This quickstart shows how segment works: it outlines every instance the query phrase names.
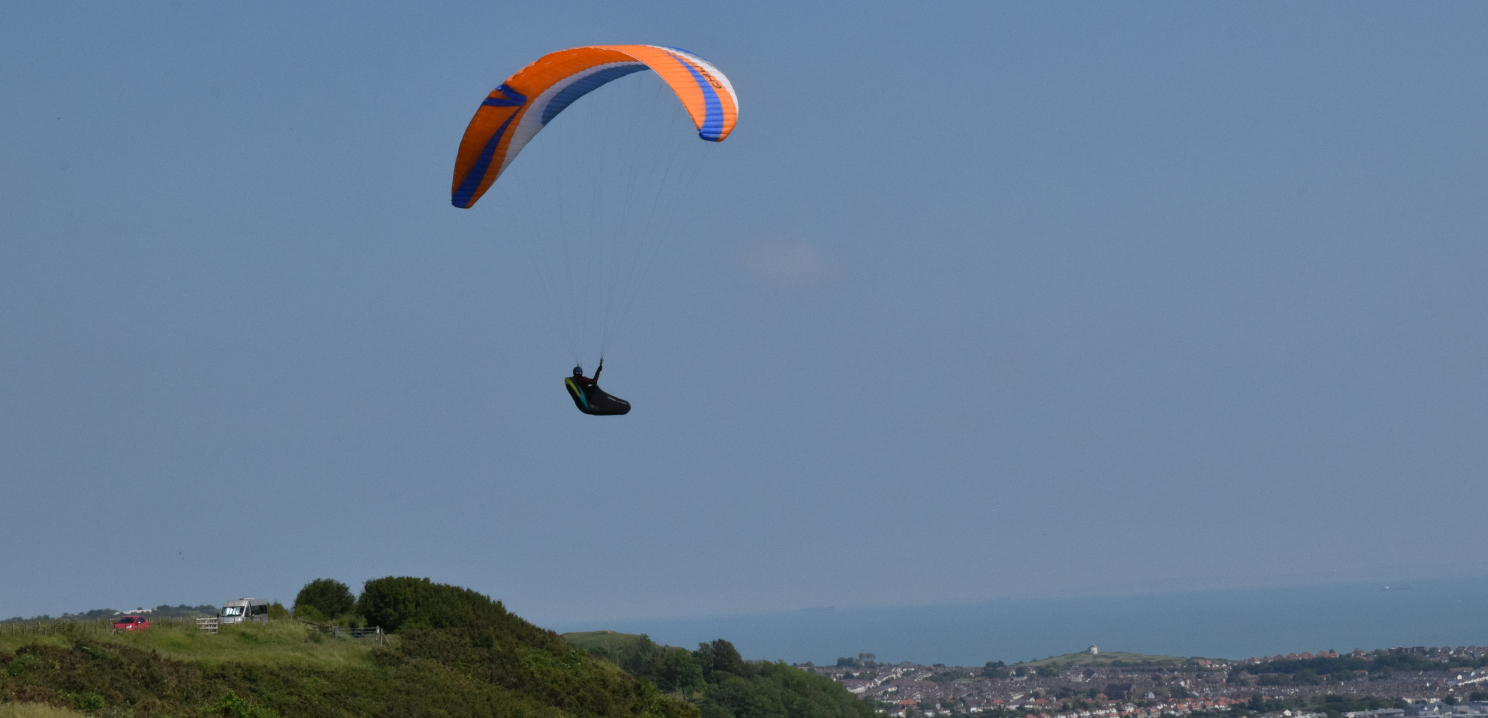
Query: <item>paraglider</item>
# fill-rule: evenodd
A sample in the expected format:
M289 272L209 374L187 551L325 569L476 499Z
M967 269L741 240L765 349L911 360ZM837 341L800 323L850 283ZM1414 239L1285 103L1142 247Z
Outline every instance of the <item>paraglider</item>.
M464 133L457 152L450 197L454 207L471 208L481 199L534 137L575 101L613 81L646 70L654 71L676 96L703 140L720 143L734 130L739 104L731 82L713 65L693 53L676 48L648 45L583 46L546 54L504 81L483 100ZM591 415L624 415L630 410L630 404L599 389L597 382L603 359L593 378L586 378L578 365L564 383L578 410ZM623 311L634 291L618 300L619 308L607 307L602 311L607 342L613 315ZM610 271L610 275L638 276L633 265L621 270ZM584 288L585 292L597 282L569 281ZM653 221L648 217L643 231L650 231ZM556 220L564 222L562 204ZM571 196L585 197L585 193L573 192ZM585 310L590 299L584 294ZM619 256L619 251L601 257ZM576 360L583 349L575 349Z
M603 358L602 358L593 378L585 377L581 366L575 366L571 377L565 379L565 385L580 412L592 415L624 415L630 411L630 403L606 393L598 387L598 379L603 367Z

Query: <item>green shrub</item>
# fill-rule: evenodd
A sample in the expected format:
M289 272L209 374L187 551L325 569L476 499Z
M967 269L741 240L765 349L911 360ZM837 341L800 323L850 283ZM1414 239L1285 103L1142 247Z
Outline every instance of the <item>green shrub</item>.
M689 653L680 649L658 646L647 637L597 633L572 634L571 640L585 646L593 654L614 662L636 677L645 679L664 689L688 691L699 687L703 692L699 706L700 718L874 718L873 706L859 699L833 680L782 664L763 661L745 661L733 645L722 639L700 644L698 650Z
M357 602L357 613L371 626L381 626L385 631L396 632L405 628L450 629L467 629L476 634L490 634L492 640L502 643L525 642L550 648L562 646L563 642L555 634L538 628L506 611L503 604L475 591L454 586L434 583L427 578L389 577L367 581Z
M327 620L325 616L318 610L314 607L309 605L301 606L296 605L294 611L294 615L296 618L314 623L321 623Z
M706 690L701 708L702 718L873 718L874 712L872 707L829 678L808 673L784 664L765 661L751 661L732 666L732 671L716 670Z
M71 697L75 706L80 710L87 711L94 711L101 710L105 705L105 701L103 697L95 693L89 692L74 694Z
M632 676L649 680L664 692L691 691L704 688L704 671L696 656L683 648L660 646L643 634L638 636L598 632L591 634L571 634L564 637L596 657L616 664Z
M278 714L267 708L253 704L239 697L234 692L230 691L209 708L209 713L218 714L235 718L281 718Z
M356 602L347 585L333 579L317 579L308 583L300 590L295 599L294 608L297 615L303 607L312 607L324 617L336 617L351 611Z
M18 656L11 660L7 666L7 673L11 676L17 678L25 678L31 667L39 661L35 656L23 654Z
M735 675L745 675L745 664L737 649L728 641L719 638L711 643L701 643L694 655L701 667L705 680L710 683L719 682L722 678L718 673L725 673Z

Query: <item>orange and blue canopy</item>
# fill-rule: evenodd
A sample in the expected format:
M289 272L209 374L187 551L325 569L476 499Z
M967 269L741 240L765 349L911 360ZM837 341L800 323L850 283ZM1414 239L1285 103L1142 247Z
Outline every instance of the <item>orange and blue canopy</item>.
M487 96L472 119L462 139L457 156L452 187L452 205L465 209L474 205L538 131L574 101L609 82L638 71L653 70L669 85L686 109L703 139L720 143L732 131L737 120L738 102L731 83L718 69L695 54L675 48L645 45L575 47L545 55L507 79Z

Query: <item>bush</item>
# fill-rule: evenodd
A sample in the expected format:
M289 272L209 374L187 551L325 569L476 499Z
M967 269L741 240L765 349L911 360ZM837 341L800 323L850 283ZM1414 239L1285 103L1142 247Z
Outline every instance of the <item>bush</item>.
M17 678L24 678L32 667L39 662L35 656L22 654L18 656L9 662L7 666L7 671L10 676Z
M509 643L513 641L530 642L547 647L564 645L557 635L537 628L506 611L503 604L473 590L432 582L429 578L388 577L367 581L356 604L357 613L370 625L381 626L385 631L394 632L407 628L450 629L470 629L473 635L488 634L497 642Z
M317 579L308 583L300 590L295 599L294 606L297 615L303 607L312 607L324 617L336 617L351 611L356 602L347 585L333 579Z
M643 634L631 640L620 642L616 645L603 644L584 646L591 655L615 664L628 673L638 678L649 680L664 692L690 691L702 689L704 685L703 669L694 654L683 648L660 646Z
M759 661L733 663L728 655L733 647L725 641L717 641L704 645L693 655L706 654L721 658L731 671L715 666L700 708L703 718L871 718L875 715L872 707L829 678L812 674L781 664Z
M86 711L94 711L101 710L105 705L105 701L103 697L95 693L87 692L74 694L71 697L75 705L79 710Z
M255 705L239 697L234 692L230 691L209 709L210 713L219 714L233 718L279 718L278 714L267 708Z
M296 606L294 612L294 616L299 619L313 623L321 623L327 620L323 614L313 606L307 605L303 606Z
M698 650L693 654L701 667L704 679L709 683L719 682L723 677L717 674L723 673L741 676L745 674L745 663L737 650L729 641L718 639L711 643L701 643Z

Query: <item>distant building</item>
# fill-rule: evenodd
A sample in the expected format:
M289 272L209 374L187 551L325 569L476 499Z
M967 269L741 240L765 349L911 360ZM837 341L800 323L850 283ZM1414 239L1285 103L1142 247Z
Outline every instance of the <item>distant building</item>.
M1098 647L1092 644L1087 650L1090 655L1098 655Z

